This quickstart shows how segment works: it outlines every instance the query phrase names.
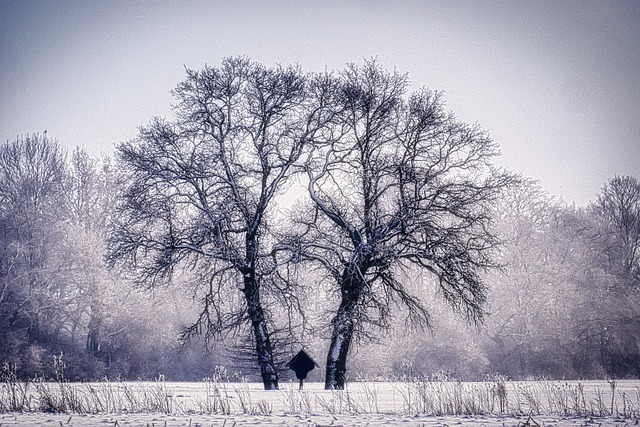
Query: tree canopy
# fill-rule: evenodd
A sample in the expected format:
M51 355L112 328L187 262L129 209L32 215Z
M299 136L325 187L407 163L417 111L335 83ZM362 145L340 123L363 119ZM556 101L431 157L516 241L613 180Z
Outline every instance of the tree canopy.
M326 388L343 388L347 357L352 337L364 334L367 323L386 328L395 300L405 306L411 318L423 326L429 324L430 316L424 297L406 287L407 278L420 269L430 273L438 282L443 296L451 305L477 322L483 318L487 291L482 276L483 270L496 266L490 254L498 239L487 230L491 220L491 207L504 188L516 180L513 176L495 169L490 161L498 153L497 146L479 126L465 124L445 110L441 93L425 89L407 94L409 83L406 75L387 71L371 59L361 67L351 65L334 77L331 119L312 142L311 153L306 165L309 195L313 208L296 218L302 234L291 238L302 257L325 268L340 292L340 302L332 322L333 330L331 346L327 356Z

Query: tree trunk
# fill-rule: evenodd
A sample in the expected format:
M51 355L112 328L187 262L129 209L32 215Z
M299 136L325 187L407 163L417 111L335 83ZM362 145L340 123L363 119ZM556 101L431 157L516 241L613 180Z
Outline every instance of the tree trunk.
M345 382L347 358L354 332L356 317L356 309L360 296L363 283L351 274L349 269L346 269L342 276L341 287L342 300L336 316L333 321L333 330L331 342L328 353L327 358L325 380L325 389L344 389Z
M344 311L338 313L334 322L334 329L332 334L332 338L327 357L325 383L325 389L344 389L347 358L353 334L353 316Z
M87 336L86 345L86 349L88 353L95 357L99 357L100 350L99 331L95 328L90 327Z
M88 353L95 357L99 357L101 348L100 347L100 334L101 326L102 322L99 316L100 316L99 310L95 308L95 304L91 304L91 317L88 326L88 330L86 344L86 349Z
M252 325L255 339L257 359L260 369L264 387L265 390L276 390L279 388L278 383L278 376L274 364L272 348L263 309L261 305L258 285L253 274L245 275L245 297L247 302L248 312Z

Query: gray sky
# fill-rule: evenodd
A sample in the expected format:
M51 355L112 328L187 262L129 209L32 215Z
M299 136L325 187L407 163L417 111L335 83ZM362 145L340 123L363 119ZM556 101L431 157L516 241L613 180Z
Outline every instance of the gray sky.
M640 1L312 1L54 1L0 0L0 141L13 140L19 134L45 131L67 146L84 145L93 155L112 154L115 143L134 137L138 128L156 115L169 116L172 99L169 92L185 76L184 69L219 64L222 57L244 55L268 65L298 63L307 71L342 68L349 62L362 63L364 58L376 57L382 65L408 73L415 87L424 86L444 91L447 106L463 120L483 125L503 150L497 164L538 180L553 194L581 206L594 199L604 183L615 175L640 175Z

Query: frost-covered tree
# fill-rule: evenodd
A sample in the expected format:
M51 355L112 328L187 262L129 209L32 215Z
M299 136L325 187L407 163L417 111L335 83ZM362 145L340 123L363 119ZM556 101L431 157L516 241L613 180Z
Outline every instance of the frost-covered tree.
M37 354L33 358L26 355L30 348L35 353L41 352L41 345L55 340L57 332L64 322L64 303L66 294L63 283L58 280L56 267L50 265L50 259L61 236L61 211L58 199L61 193L65 170L65 154L57 142L42 134L32 134L19 137L0 146L0 330L0 340L5 344L0 351L5 360L23 359L25 364L38 359Z
M640 287L640 182L637 178L630 176L620 176L612 179L605 185L597 200L592 206L592 210L600 225L602 238L606 244L604 248L612 269L626 281L629 286Z
M593 282L598 284L601 298L593 302L601 308L589 318L590 322L584 325L585 334L589 334L599 352L601 364L610 375L637 375L640 371L640 301L640 181L634 176L621 176L613 178L606 183L596 201L590 206L589 213L595 224L594 231L590 239L595 246L596 252L589 270L593 271L597 268L606 273L607 280L599 279Z
M503 241L500 250L500 260L505 267L502 274L491 275L491 313L484 332L492 339L484 346L493 368L514 377L524 377L532 375L579 377L635 375L638 369L640 333L638 326L638 293L634 289L631 261L633 250L624 249L632 247L633 225L622 226L621 218L633 219L632 188L617 187L625 180L616 178L607 184L598 199L587 208L579 208L556 202L534 182L526 181L510 189L496 205L497 229Z
M322 97L323 87L308 83L298 67L267 67L244 58L228 58L218 67L205 67L202 71L187 70L187 77L173 92L176 99L175 120L169 121L157 118L141 130L137 138L119 145L117 150L118 158L126 176L126 187L111 241L111 260L128 262L141 284L152 287L164 282L181 269L195 269L201 279L193 287L201 291L201 313L185 333L186 337L202 332L209 337L249 323L253 334L255 352L265 389L278 389L278 377L274 362L268 311L264 300L277 294L284 295L286 283L276 284L274 258L271 254L273 212L276 196L283 191L304 148L318 126L318 118L310 108L312 96Z
M65 209L65 237L61 239L62 253L58 261L61 265L65 265L65 279L75 287L76 298L69 302L69 307L73 313L75 320L71 333L73 337L82 332L85 336L84 344L88 354L101 359L108 359L108 348L103 341L108 334L114 332L108 328L109 318L119 314L115 303L106 295L114 290L121 282L114 277L109 277L105 262L107 231L117 192L117 175L108 156L99 161L91 157L84 149L76 147L71 154L65 179L62 197Z
M445 110L440 93L425 88L407 95L409 83L405 75L384 70L374 61L368 61L361 67L352 65L335 75L331 121L313 140L313 151L307 164L308 188L314 211L298 217L299 235L292 239L292 246L308 260L322 266L334 281L339 302L331 323L333 329L326 361L325 388L344 388L347 358L353 339L388 326L394 302L404 305L412 319L422 326L429 324L430 316L423 296L406 286L408 276L420 272L430 273L438 281L441 294L453 307L465 313L470 320L478 321L483 318L486 294L481 272L495 265L490 252L498 241L488 230L491 206L500 192L514 178L496 170L490 162L499 151L488 134L477 125L467 125Z
M530 180L524 180L506 191L494 207L496 222L494 226L503 241L499 253L499 261L505 266L502 271L491 274L491 310L484 331L491 341L487 343L486 347L495 370L514 377L530 375L553 375L563 371L572 376L575 371L571 366L569 347L578 348L573 333L575 308L578 302L576 275L588 254L588 250L569 224L571 211L564 207L541 188L540 183Z

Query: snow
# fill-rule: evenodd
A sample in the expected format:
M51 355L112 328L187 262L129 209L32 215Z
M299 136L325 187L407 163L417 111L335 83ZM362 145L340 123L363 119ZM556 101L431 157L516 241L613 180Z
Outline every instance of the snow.
M335 337L335 341L331 350L330 357L332 361L337 361L339 357L339 354L343 344L343 334L339 334Z
M160 414L120 414L98 415L77 415L34 413L0 413L0 426L5 427L31 427L35 426L52 427L120 426L195 427L295 427L303 426L316 427L375 427L392 426L425 427L465 426L476 427L505 427L530 426L553 427L621 427L633 425L634 421L628 423L624 420L595 418L591 419L577 418L537 417L507 417L485 416L476 417L464 416L408 416L384 414L340 415L335 416L321 415L312 415L306 416L282 414L268 416L246 415L183 415L179 416Z
M614 396L610 383L603 381L565 382L506 382L508 402L503 416L498 407L491 413L479 411L475 414L459 415L445 415L448 403L467 405L471 395L481 407L494 383L426 382L374 382L348 383L344 391L324 390L322 383L305 383L305 390L298 390L298 384L293 382L281 384L281 390L265 391L261 383L190 383L152 382L67 384L77 391L79 396L90 387L96 390L108 387L110 399L119 403L120 409L111 413L93 413L87 414L35 412L12 412L0 413L0 426L137 426L219 426L223 427L320 426L407 426L438 427L459 425L496 427L519 426L561 427L565 426L606 427L633 425L637 423L640 407L640 381L616 381ZM583 409L596 402L603 403L603 411L613 406L618 417L573 414L571 397L579 390L584 390ZM145 400L159 396L171 402L168 413L145 412ZM523 390L535 397L540 405L535 413L522 400ZM115 393L138 394L142 398L133 406L127 400L114 397ZM60 390L59 384L50 383L51 391ZM620 415L623 410L629 415L624 420Z

